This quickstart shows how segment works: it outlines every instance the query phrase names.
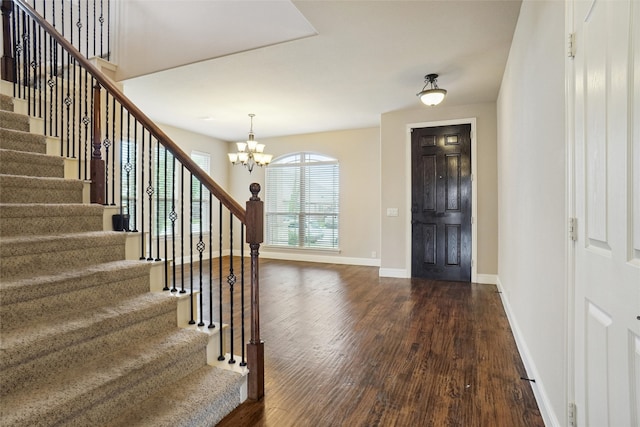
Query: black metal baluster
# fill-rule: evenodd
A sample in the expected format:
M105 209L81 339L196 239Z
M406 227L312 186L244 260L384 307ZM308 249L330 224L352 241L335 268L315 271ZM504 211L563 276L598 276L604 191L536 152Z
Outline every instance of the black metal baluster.
M76 106L77 102L76 95L76 63L74 58L72 61L73 77L72 100L72 108L71 139L70 143L72 152L72 158L76 158ZM78 178L80 178L81 173L81 162L78 162Z
M137 119L134 118L134 125L133 148L133 164L132 162L133 170L133 186L132 209L131 209L133 213L130 217L130 222L133 217L133 228L132 232L138 232L137 228L138 224L137 220L138 218L137 214L138 204L137 190L138 184L137 178L138 160L138 152L137 148L138 144L137 133ZM141 236L141 246L144 246L143 236L144 230L142 230ZM144 156L143 150L140 152L141 156L141 163ZM127 111L128 117L132 114ZM141 186L143 182L141 179ZM141 219L144 217L141 215Z
M219 322L220 326L219 341L219 345L220 353L217 360L221 361L225 360L224 352L223 339L223 284L223 261L222 257L223 251L223 236L222 232L223 228L223 206L221 200L219 203L219 282L219 287L218 291L219 295Z
M126 216L129 220L129 225L126 229L126 231L130 231L132 218L131 215L132 210L131 201L131 173L133 169L133 165L131 162L131 151L132 145L130 137L130 115L127 111L127 125L126 129L127 133L127 143L126 162L124 166L124 171L125 169L127 179L126 180ZM121 133L122 135L123 115L124 107L121 104ZM121 203L121 211L123 205L124 205L124 199ZM124 152L120 151L124 154Z
M19 11L14 3L12 12L10 16L12 29L11 35L13 43L12 49L14 58L13 71L13 97L19 97L21 93L20 86L18 83L19 78L18 77L20 53L22 50L21 45L19 41L20 39L18 36L20 32L19 29L19 22L18 15Z
M115 164L116 154L115 150L116 132L115 134L116 128L116 102L115 98L112 98L112 109L114 117L112 124L112 131L114 147L112 165L112 201L111 205L113 206L116 204L115 199L116 201L115 194L115 177L116 179ZM122 121L120 124L122 125Z
M176 161L174 156L172 154L172 175L174 180L174 184L171 190L172 198L171 196L172 206L170 216L171 223L172 229L172 287L171 292L176 292L176 265L175 230L175 223L177 218L177 214L175 210L175 191L176 187L175 182L175 165Z
M148 157L149 175L148 186L146 192L149 198L149 245L147 261L153 261L152 251L153 249L153 241L152 243L153 235L153 195L155 191L153 184L153 151L152 136L149 131L149 144ZM144 133L144 127L143 130Z
M81 21L82 12L81 11L81 1L78 1L78 20L76 24L76 26L78 29L78 43L77 48L80 53L82 49L81 50L82 42L81 29L83 25Z
M37 86L38 92L38 117L43 119L42 109L43 105L42 74L43 70L42 69L43 65L45 64L42 59L42 34L43 30L38 26L37 27L34 19L34 41L37 45L37 58L35 63L35 67L34 71L37 71L34 76L34 91ZM35 36L37 31L37 38ZM46 125L46 119L45 121L45 127ZM45 130L45 136L46 134L46 128ZM44 77L46 78L46 73Z
M107 51L108 49L107 55L107 59L109 62L111 54L110 33L110 24L111 20L110 19L111 13L111 9L110 4L111 4L110 0L107 0Z
M201 182L199 182L199 210L200 226L199 241L197 245L197 249L199 253L199 276L200 298L200 320L197 326L205 326L203 319L204 314L203 309L204 298L203 289L203 252L205 248L205 245L203 241L203 226L202 203L202 191L203 187Z
M160 184L160 144L157 140L155 145L156 149L156 183L155 187L156 193L156 231L157 251L155 261L161 261L160 252L160 208L160 190L159 192ZM166 155L165 158L165 181L164 185L165 189L165 218L165 227L164 234L166 240ZM165 252L165 258L166 256L166 250Z
M212 203L209 203L209 312L210 310L209 323L208 328L215 328L213 320L213 267L212 269L213 260L212 241L213 243L212 230L212 211L213 213ZM209 192L209 200L212 201L211 192Z
M229 240L230 247L229 264L229 274L227 278L227 281L229 285L229 315L230 329L229 333L230 349L230 358L228 362L230 364L235 364L234 353L234 286L236 282L236 277L234 273L233 244L233 215L230 211Z
M181 237L181 249L180 253L181 257L181 288L180 293L186 293L184 282L185 278L184 271L184 238L185 240L184 233L185 228L184 203L185 196L184 191L184 185L181 185L180 198L181 207L180 205L181 229L182 230ZM181 178L180 182L183 183L184 181L184 175L185 169L184 164L181 164Z
M32 115L31 98L31 93L29 81L30 78L29 73L30 61L31 63L30 57L31 53L29 49L29 25L28 20L26 14L23 13L23 46L24 50L23 73L24 74L23 85L25 85L25 93L27 101L28 111L28 115Z
M37 38L36 33L37 29L35 20L29 18L31 25L31 31L29 35L29 40L31 41L30 60L29 64L31 68L32 77L29 81L30 90L31 94L30 98L33 106L31 113L31 115L36 116L38 115L37 104L37 94L36 90L37 86L37 66L38 68L37 59Z
M103 145L105 148L105 194L106 196L105 201L105 205L108 205L109 191L109 149L111 145L111 142L109 138L109 92L105 90L105 137L103 141ZM113 199L112 202L113 205Z
M193 284L194 280L193 271L193 213L193 173L190 173L190 182L189 189L190 199L189 203L190 205L189 238L190 246L189 244L190 262L190 293L191 291L190 300L190 319L189 324L195 324L194 315L194 309L193 311L194 301L193 302L194 295Z
M99 20L100 26L100 58L104 58L103 42L104 26L104 17L103 0L100 0L100 16L98 22Z
M66 96L64 102L66 109L66 120L64 120L64 113L62 118L66 125L66 156L72 158L73 158L71 144L71 129L70 125L72 120L71 117L71 106L73 102L70 94L71 84L71 58L69 53L67 51L67 85Z
M97 37L96 32L97 28L96 7L96 0L93 0L93 52L92 56L97 56L96 51L97 53L96 44Z
M145 227L145 208L144 197L145 196L141 195L140 217L141 219L140 240L141 254L139 260L146 260L145 249L145 243L144 239ZM140 187L144 189L144 177L145 179L144 166L145 146L144 129L142 132L143 134L141 140L140 173L141 171ZM137 140L137 132L138 124L137 119L135 119L134 130L134 140L138 141ZM134 191L135 196L137 200L137 192ZM134 168L136 164L139 162L134 162Z
M90 121L89 114L90 114L88 109L89 107L93 108L93 91L89 91L88 82L88 74L85 69L84 76L84 115L81 119L85 129L84 132L85 139L84 140L84 179L88 181L88 177L90 158L90 151L89 151L91 140L91 136L89 132L89 127ZM91 92L91 95L88 94Z
M51 136L58 136L56 128L54 131L54 123L57 123L57 118L54 114L54 97L56 102L55 104L57 107L57 68L58 64L55 46L58 46L50 35L46 38L49 40L49 49L51 69L47 83L49 90L49 114L48 121L45 121L45 129L47 125ZM56 89L54 94L54 88Z
M163 290L169 290L168 283L169 283L168 270L169 257L168 256L168 240L167 219L169 218L167 208L167 192L168 190L165 182L164 189L164 213L163 211L164 219L163 223L164 233L164 256L165 260L164 271L165 281ZM164 151L164 176L167 177L168 150L164 147L162 148ZM158 141L158 150L160 150L161 146ZM173 184L173 175L171 181Z

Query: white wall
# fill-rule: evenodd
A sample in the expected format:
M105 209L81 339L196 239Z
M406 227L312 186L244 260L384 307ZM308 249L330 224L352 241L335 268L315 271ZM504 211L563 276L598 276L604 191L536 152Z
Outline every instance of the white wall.
M567 402L567 311L566 248L568 243L566 210L565 87L564 69L566 38L564 32L564 2L525 0L522 6L497 104L498 118L498 172L499 226L498 277L504 301L520 351L528 370L528 375L537 381L532 385L547 425L565 425Z

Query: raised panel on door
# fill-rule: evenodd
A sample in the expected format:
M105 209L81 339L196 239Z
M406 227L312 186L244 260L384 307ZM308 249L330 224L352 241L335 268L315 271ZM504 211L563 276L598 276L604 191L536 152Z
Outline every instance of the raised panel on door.
M637 426L640 421L638 350L638 338L640 334L640 262L638 247L640 177L638 157L640 153L638 99L632 95L638 93L637 81L640 46L639 29L640 5L634 0L574 1L573 15L576 43L573 80L574 88L575 208L578 226L578 239L575 245L575 330L574 391L580 426Z
M456 125L427 128L413 129L412 137L412 276L443 280L467 281L471 280L471 216L470 125Z

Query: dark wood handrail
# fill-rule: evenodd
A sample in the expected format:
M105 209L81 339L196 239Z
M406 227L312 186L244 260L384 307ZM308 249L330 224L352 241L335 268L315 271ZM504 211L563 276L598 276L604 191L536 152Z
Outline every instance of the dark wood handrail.
M244 224L246 224L246 213L244 208L192 160L180 147L128 98L127 98L113 82L107 78L66 39L60 35L54 27L40 16L33 8L22 0L12 0L18 5L52 37L85 69L91 74L94 79L127 109L137 120L141 124L193 174L230 212Z

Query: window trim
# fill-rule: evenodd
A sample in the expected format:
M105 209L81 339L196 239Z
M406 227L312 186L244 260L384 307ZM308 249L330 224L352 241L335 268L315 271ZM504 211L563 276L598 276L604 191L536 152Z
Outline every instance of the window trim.
M265 230L267 235L264 246L271 249L281 249L285 250L327 252L337 253L341 251L340 244L340 164L338 159L316 152L301 151L287 154L277 157L267 168L265 179L266 188L265 201ZM275 187L276 183L270 184L270 171L283 168L299 168L300 182L298 188L298 193L297 211L293 212L289 211L283 212L276 210L270 210L274 203L282 203L282 200L270 202L271 195L269 189ZM304 177L310 177L309 173L304 173L305 169L314 166L334 166L333 174L327 181L331 183L330 197L333 199L327 211L304 211L305 206L309 207L311 202L306 203L305 199L310 200L304 190L309 190L309 186L304 181ZM278 225L272 225L271 221L280 216L287 216L298 217L293 219L294 223L298 225L296 237L298 241L298 245L273 243L272 238L273 233L278 233ZM318 240L311 242L306 238L311 235L309 221L314 217L320 217L319 223L323 223L318 229L322 230L327 229L332 231L327 239L333 239L334 243L329 243L325 246L313 246L316 241L324 238L324 232ZM337 227L327 227L322 221L328 217L333 217ZM280 243L287 240L286 236L280 239ZM289 242L291 242L291 236L289 232Z

